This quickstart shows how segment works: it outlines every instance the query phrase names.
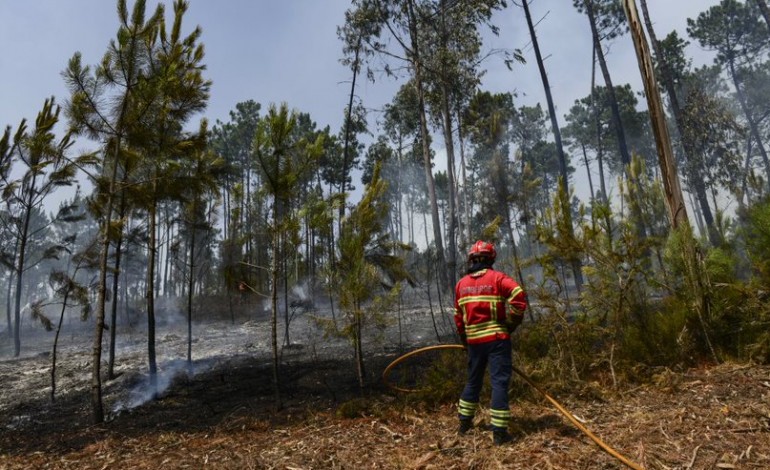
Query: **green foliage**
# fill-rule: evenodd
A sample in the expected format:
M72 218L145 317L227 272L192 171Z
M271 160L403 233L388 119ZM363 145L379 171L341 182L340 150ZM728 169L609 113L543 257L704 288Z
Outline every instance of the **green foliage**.
M584 208L579 208L576 219L580 228L571 239L562 228L565 218L558 196L554 198L554 204L537 222L537 233L544 250L537 260L543 268L544 278L540 285L530 289L537 302L537 323L526 327L517 344L517 351L527 363L536 364L533 375L545 381L581 380L590 377L614 382L652 379L654 368L688 366L704 360L751 358L766 362L770 348L770 336L767 332L769 306L766 292L770 238L770 204L757 205L746 215L746 227L740 232L756 275L746 283L739 280L743 261L736 250L737 244L729 241L731 223L726 218L720 222L726 242L719 247L706 250L697 245L688 227L672 232L660 221L666 220L660 186L641 177L645 172L640 160L635 158L628 171L634 177L620 186L628 212L616 213L608 206L595 202L589 219ZM569 297L564 270L565 260L581 255L586 282L579 298ZM641 215L648 234L642 238L637 230L637 218Z
M397 249L407 248L391 241L388 235L384 233L383 223L387 214L388 206L383 197L387 186L386 182L380 178L380 165L376 164L372 178L361 200L351 211L347 218L343 220L339 240L339 256L333 278L338 294L340 306L345 316L340 332L350 340L354 348L359 375L360 385L364 382L363 365L362 336L364 323L368 320L379 324L382 320L381 313L389 310L389 306L398 299L398 291L393 287L403 281L411 281L411 277L404 267L403 259L393 252Z
M746 216L746 224L743 229L741 234L745 243L748 257L760 283L766 285L770 285L770 199L766 199L765 201L757 204L750 209Z

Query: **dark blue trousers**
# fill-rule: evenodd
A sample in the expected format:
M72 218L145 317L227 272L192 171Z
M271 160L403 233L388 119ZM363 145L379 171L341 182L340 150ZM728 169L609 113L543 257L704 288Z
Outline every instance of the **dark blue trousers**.
M492 390L490 407L493 417L492 424L496 427L505 427L510 417L508 394L508 390L512 374L512 347L510 339L504 339L480 344L468 345L468 379L461 396L461 403L472 404L478 404L485 371L488 365Z

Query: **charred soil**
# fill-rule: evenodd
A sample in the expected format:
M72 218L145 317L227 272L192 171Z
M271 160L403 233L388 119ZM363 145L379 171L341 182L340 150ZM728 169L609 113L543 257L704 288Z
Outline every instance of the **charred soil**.
M264 346L264 332L244 323L239 336L223 327L216 348L217 328L207 327L206 356L195 359L191 371L184 360L162 362L162 391L156 396L143 397L142 341L137 338L135 348L123 347L117 379L104 381L107 421L91 425L88 344L73 340L60 351L59 384L55 402L50 399L50 354L40 353L0 360L0 469L211 468L243 469L474 468L610 469L623 467L561 416L547 401L517 382L512 402L514 443L495 448L485 425L489 418L483 406L474 429L464 436L457 435L454 403L428 403L390 392L376 380L386 365L400 354L393 347L382 347L366 361L371 386L360 392L348 346L341 344L334 350L324 350L310 338L284 349L281 365L281 404L276 404L270 356ZM593 383L555 391L552 395L614 449L648 469L770 468L770 366L726 364L697 367L683 372L660 371L650 383L618 389ZM159 342L168 356L184 357L184 337L168 333Z

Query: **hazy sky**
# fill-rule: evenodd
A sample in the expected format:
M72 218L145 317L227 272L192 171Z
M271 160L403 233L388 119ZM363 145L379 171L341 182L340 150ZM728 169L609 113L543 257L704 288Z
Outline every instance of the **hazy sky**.
M228 120L228 112L239 102L252 99L263 104L286 102L293 108L310 114L320 127L328 125L336 132L341 124L350 84L350 71L339 63L342 47L335 31L351 2L342 0L192 0L185 22L187 33L197 24L203 28L202 40L206 48L207 77L213 80L210 103L205 115L211 120ZM0 0L0 16L4 25L0 28L0 126L16 126L22 117L33 120L46 97L54 95L61 104L68 97L60 74L75 51L81 51L85 64L95 64L100 60L117 29L116 0ZM590 32L587 19L575 11L570 0L535 0L531 6L548 72L561 125L565 113L574 101L588 94L591 76ZM487 60L484 88L496 92L510 91L518 94L516 105L544 102L543 93L522 10L509 2L509 8L495 16L495 23L502 30L499 37L491 36L486 49L522 49L528 61L509 71L498 56ZM657 33L661 38L675 28L686 39L686 20L718 2L714 0L647 0ZM615 85L631 82L635 89L641 90L638 69L630 37L625 35L611 44L608 58ZM376 84L361 80L357 93L367 108L378 109L388 102L397 86L393 79L382 77ZM692 43L688 52L696 58L696 65L710 62L712 55ZM173 1L165 2L169 19ZM159 2L148 0L148 12ZM370 128L374 128L375 113L370 116Z

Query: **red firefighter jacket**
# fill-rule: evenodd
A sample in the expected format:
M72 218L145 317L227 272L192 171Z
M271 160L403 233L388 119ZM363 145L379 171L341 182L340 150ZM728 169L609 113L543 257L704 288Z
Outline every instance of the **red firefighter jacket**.
M465 337L468 344L478 344L500 339L510 339L510 332L521 323L528 302L526 294L516 282L504 273L488 268L468 274L457 283L455 295L455 313L454 318L457 330L461 337Z

